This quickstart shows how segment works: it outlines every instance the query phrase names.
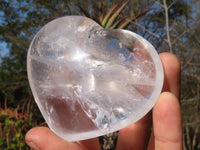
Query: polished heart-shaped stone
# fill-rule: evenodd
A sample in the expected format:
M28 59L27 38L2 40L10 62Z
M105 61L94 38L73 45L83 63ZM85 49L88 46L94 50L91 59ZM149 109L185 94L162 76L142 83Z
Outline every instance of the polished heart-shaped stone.
M36 102L42 114L51 130L64 139L70 141L75 141L87 139L103 135L123 128L135 122L141 118L152 109L161 91L163 83L163 69L158 55L153 46L143 38L135 33L125 30L117 29L108 30L103 28L91 19L80 16L67 16L53 20L42 28L33 39L28 52L27 64L28 70L28 76L31 88Z

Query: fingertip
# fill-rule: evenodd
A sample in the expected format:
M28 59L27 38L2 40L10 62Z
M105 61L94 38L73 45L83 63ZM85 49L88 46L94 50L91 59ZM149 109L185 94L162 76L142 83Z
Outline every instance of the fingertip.
M176 74L180 73L181 67L179 59L173 54L169 53L164 52L166 53L161 53L159 54L160 58L164 64L173 64L169 66L165 66L170 68L168 69L171 70L176 71L172 73Z
M25 138L26 141L29 141L33 139L37 139L38 137L38 131L39 133L42 129L43 131L43 132L49 129L46 128L48 127L35 127L31 129L26 133Z
M36 150L61 150L70 149L79 150L81 149L79 144L75 143L71 143L67 141L64 140L53 133L49 128L45 127L35 127L28 131L26 135L25 136L26 143L33 149Z
M39 134L37 134L41 131L39 130L46 130L46 128L44 127L36 127L31 129L26 133L25 138L26 144L30 146L31 148L35 150L39 150L40 149L37 144L38 144L39 136Z
M164 112L168 112L168 110L174 108L176 110L180 111L180 106L178 98L172 93L170 92L162 92L157 102L158 103L156 103L154 108L159 109L163 112L166 111ZM173 105L173 107L171 107L169 106Z
M163 67L164 71L164 80L163 91L166 91L171 92L178 97L179 97L180 83L180 78L181 66L178 58L174 55L170 53L163 53L159 54Z

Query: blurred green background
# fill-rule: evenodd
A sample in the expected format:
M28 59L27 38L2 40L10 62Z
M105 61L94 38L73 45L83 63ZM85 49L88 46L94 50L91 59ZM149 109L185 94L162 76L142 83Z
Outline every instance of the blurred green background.
M181 65L181 90L180 101L182 109L182 114L184 126L184 150L200 150L200 0L108 0L101 0L97 1L93 0L6 0L0 0L0 149L8 150L25 149L29 149L24 140L25 133L31 128L37 125L46 125L35 103L28 84L26 68L26 58L29 45L33 37L41 27L50 21L56 18L67 15L80 15L90 17L104 27L109 29L116 28L122 28L130 30L139 34L145 38L153 44L159 53L164 52L169 52L174 54L179 58Z

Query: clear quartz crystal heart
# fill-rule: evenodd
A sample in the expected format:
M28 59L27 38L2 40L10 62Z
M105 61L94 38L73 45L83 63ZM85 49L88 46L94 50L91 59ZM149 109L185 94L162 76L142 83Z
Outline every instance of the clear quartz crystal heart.
M41 29L34 38L29 48L27 61L28 69L28 76L31 88L37 104L42 114L50 128L53 131L59 136L69 141L75 141L87 139L103 135L123 128L137 121L150 111L158 98L162 88L163 82L163 69L158 55L153 46L142 37L130 31L118 29L114 30L106 30L89 18L78 16L67 16L53 20Z

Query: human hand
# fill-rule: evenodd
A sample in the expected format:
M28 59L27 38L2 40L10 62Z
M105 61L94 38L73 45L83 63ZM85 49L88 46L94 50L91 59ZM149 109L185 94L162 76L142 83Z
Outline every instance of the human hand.
M163 53L159 55L163 65L165 78L164 81L163 92L160 96L152 111L147 114L147 115L137 122L119 131L118 141L116 146L116 150L141 150L145 149L150 150L183 150L182 143L182 127L181 112L180 105L178 100L179 94L179 87L180 65L178 59L174 55L167 53ZM98 138L91 139L78 142L68 142L62 139L56 135L49 129L45 127L37 127L30 130L26 135L26 141L29 146L35 150L100 150L100 146Z

